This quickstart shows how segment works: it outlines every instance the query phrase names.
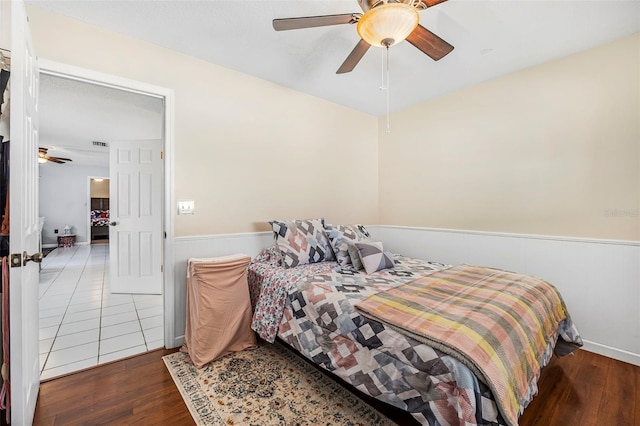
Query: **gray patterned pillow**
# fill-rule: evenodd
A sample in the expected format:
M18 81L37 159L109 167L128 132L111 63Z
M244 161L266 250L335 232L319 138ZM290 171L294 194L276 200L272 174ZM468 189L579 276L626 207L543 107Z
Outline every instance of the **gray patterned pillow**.
M270 221L277 246L280 252L280 258L282 265L286 268L290 268L301 265L325 261L334 260L335 257L324 229L324 219L311 219L309 220L279 221Z
M367 241L355 242L355 244L359 253L362 263L367 274L369 274L384 269L393 268L395 264L395 260L392 254L384 249L382 242Z
M326 224L325 228L335 255L337 261L342 267L352 263L348 248L349 243L369 238L370 236L364 226L359 224L346 226L344 225L336 225Z

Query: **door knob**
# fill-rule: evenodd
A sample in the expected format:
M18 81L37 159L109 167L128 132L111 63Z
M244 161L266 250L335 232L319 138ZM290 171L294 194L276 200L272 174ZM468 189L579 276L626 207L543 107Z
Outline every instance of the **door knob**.
M108 224L111 226L116 226L117 224L117 222L115 221L113 221Z
M32 261L36 263L41 263L43 259L43 253L39 252L32 255L28 255L27 251L23 252L23 266L27 266L27 262Z

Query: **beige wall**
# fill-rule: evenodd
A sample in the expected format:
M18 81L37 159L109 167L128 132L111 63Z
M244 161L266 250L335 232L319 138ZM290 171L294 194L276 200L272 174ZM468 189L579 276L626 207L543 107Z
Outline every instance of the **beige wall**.
M384 133L385 119L379 119L380 220L382 224L630 240L640 240L640 35L637 34L600 47L487 82L393 114L391 134Z
M355 222L601 238L640 240L640 34L588 51L487 82L393 114L391 135L384 132L385 121L237 72L30 6L28 12L39 57L172 88L176 98L175 183L176 199L195 199L196 215L175 217L176 236L265 230L267 219L324 216L331 222Z
M109 179L105 179L99 182L94 179L91 179L90 184L90 198L110 198L109 185Z
M175 195L177 200L194 200L196 212L194 216L176 216L175 221L175 236L199 235L267 230L266 220L277 218L300 218L324 216L328 221L340 223L378 223L378 186L377 118L185 55L30 6L28 10L35 46L39 57L170 88L175 91Z

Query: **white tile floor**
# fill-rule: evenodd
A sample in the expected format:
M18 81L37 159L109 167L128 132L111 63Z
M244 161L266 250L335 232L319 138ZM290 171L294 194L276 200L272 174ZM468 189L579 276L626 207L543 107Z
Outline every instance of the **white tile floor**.
M40 353L41 379L51 378L96 365L163 347L163 295L112 294L109 289L108 244L96 244L54 249L43 261L40 276Z

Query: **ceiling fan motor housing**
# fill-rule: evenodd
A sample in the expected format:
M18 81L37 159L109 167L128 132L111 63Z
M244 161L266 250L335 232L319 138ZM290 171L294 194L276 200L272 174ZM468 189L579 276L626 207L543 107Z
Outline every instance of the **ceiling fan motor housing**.
M364 13L345 13L339 14L273 19L273 26L276 31L280 31L348 24L356 24L356 31L360 37L357 44L337 71L337 74L344 74L352 71L371 46L387 48L400 42L406 40L434 60L441 59L453 50L453 46L419 24L419 11L447 1L448 0L357 0Z
M420 0L357 0L361 8L365 13L370 10L374 8L383 4L392 3L403 3L418 9L425 9L426 5Z

